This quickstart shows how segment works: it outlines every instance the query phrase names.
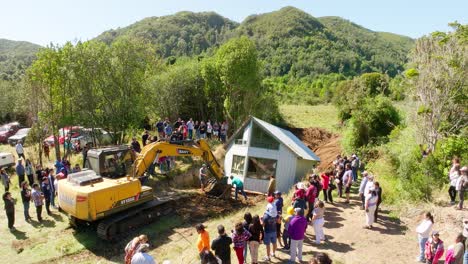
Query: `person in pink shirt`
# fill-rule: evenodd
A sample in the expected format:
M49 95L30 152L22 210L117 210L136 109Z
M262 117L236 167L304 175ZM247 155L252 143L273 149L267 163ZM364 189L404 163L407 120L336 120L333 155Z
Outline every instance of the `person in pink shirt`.
M432 236L426 243L425 248L425 252L426 264L438 264L440 259L444 254L444 247L443 242L444 241L440 240L438 231L434 231L432 232Z

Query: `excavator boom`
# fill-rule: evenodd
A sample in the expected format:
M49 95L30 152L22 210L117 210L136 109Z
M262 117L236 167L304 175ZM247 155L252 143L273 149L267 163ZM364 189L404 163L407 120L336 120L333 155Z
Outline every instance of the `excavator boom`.
M164 141L156 142L146 145L137 156L133 168L132 176L138 178L144 175L147 170L155 160L164 157L175 157L194 156L201 157L214 177L208 181L208 186L205 191L211 195L226 198L230 196L230 189L227 183L227 178L224 177L222 169L212 152L208 144L205 140L201 139L200 140L183 142L184 144L173 143Z

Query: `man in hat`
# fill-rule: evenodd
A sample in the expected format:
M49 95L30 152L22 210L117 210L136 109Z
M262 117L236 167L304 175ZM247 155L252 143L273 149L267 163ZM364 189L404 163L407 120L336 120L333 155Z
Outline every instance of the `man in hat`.
M356 182L358 178L358 173L357 175L358 168L359 170L360 163L359 159L356 154L354 154L352 155L351 164L353 178L353 182Z
M202 192L203 190L204 192L204 185L207 175L207 165L205 164L203 164L199 171L199 178Z
M134 264L155 264L155 262L152 256L147 253L149 250L149 244L145 243L138 246L137 253L134 254L131 260L131 263Z
M267 255L264 259L266 261L270 261L271 257L275 257L275 253L277 248L277 232L278 232L276 224L277 222L277 210L273 203L275 199L271 196L267 198L268 204L264 216L262 217L262 221L264 228L264 234L263 241L266 247ZM272 253L271 250L270 244L272 244Z
M290 252L290 262L295 263L296 257L302 264L302 252L303 242L305 234L307 227L307 220L304 216L304 210L301 208L294 208L295 215L290 222L288 228L288 232L291 239Z

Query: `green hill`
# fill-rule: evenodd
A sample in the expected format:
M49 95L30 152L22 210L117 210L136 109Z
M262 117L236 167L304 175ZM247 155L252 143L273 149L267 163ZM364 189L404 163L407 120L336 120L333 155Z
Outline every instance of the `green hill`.
M339 17L330 17L316 18L301 10L293 7L286 7L276 11L247 17L243 22L239 24L212 12L195 13L191 12L181 12L167 16L146 18L127 27L107 31L96 38L109 43L122 36L139 37L147 39L152 42L163 57L176 56L190 56L202 54L215 48L230 38L243 35L248 36L256 42L259 54L264 64L264 72L266 76L279 76L288 75L299 78L306 76L312 78L317 75L335 72L350 76L373 71L386 72L392 76L402 70L408 53L413 43L411 38L389 33L374 32Z
M35 57L36 52L42 47L40 46L29 42L21 41L15 41L4 39L0 39L0 80L15 80L19 79L29 65L31 64Z
M109 43L122 36L138 37L150 40L156 47L163 57L176 56L188 56L197 55L208 50L210 47L217 46L225 41L229 32L237 26L238 24L213 12L194 13L186 11L167 16L146 18L127 27L114 30L107 31L97 37L97 39Z

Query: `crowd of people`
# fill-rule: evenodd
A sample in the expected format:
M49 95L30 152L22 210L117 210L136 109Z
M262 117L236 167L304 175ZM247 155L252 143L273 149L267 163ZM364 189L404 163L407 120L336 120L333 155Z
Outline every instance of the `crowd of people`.
M165 118L165 120L160 119L155 123L154 128L158 134L160 139L165 139L174 141L177 140L186 140L203 139L207 138L209 139L218 140L224 143L228 136L228 131L229 129L227 121L220 122L208 120L206 121L195 121L191 118L185 121L180 118L178 118L176 122L172 123L169 118ZM149 137L144 134L142 137L143 145L148 138Z
M40 164L33 165L31 161L25 157L22 147L20 147L16 146L17 151L20 150L19 156L15 168L15 172L17 176L19 189L18 193L9 192L12 184L12 179L5 169L0 169L0 177L5 191L2 196L8 221L8 228L12 231L16 230L14 226L15 220L15 209L17 197L21 197L21 201L23 205L24 218L26 222L31 222L33 218L31 217L30 212L31 203L35 207L37 222L43 222L42 212L45 206L46 213L51 217L53 214L53 210L58 210L55 201L57 196L58 186L58 181L66 178L69 173L79 172L81 169L78 163L73 168L69 161L65 158L56 161L53 169L47 167L43 168ZM23 159L25 161L23 166Z

